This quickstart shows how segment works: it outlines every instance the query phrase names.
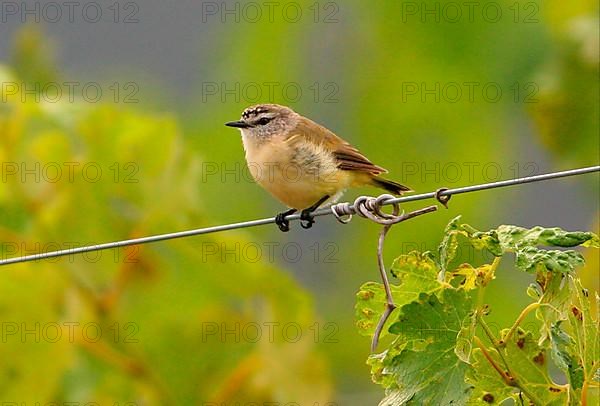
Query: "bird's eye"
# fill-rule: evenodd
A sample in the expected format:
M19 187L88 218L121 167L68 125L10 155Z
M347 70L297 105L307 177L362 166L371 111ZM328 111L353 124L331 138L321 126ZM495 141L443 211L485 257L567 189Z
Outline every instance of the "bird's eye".
M271 118L266 117L262 117L262 118L258 120L258 124L263 125L264 125L270 122L271 120Z

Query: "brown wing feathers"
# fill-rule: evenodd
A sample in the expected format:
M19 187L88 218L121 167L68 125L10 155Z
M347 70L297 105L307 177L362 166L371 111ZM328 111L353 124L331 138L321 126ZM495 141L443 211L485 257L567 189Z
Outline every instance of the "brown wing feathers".
M385 169L374 164L356 150L351 150L347 147L334 151L334 155L338 163L338 168L344 170L354 170L368 172L377 175L388 172Z
M324 127L306 118L302 117L293 134L290 134L289 141L299 135L306 140L315 144L324 144L328 149L332 150L338 164L338 168L342 170L351 170L365 172L377 175L388 172L387 170L372 163L354 147Z

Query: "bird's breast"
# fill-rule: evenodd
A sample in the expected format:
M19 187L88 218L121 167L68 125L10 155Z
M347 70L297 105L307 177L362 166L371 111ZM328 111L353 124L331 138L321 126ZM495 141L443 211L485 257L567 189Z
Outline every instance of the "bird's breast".
M332 153L323 147L308 143L295 143L291 145L286 143L284 139L272 139L261 144L249 139L244 139L244 147L246 151L246 158L249 170L256 182L289 207L300 209L307 208L326 195L333 196L350 185L351 180L347 171L342 171L338 169Z

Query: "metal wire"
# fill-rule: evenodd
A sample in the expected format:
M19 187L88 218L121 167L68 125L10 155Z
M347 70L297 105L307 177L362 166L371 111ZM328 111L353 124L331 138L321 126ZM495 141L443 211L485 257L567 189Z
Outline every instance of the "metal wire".
M70 255L149 243L199 235L263 225L275 223L275 217L267 218L204 228L131 239L54 251L0 260L0 266ZM444 190L438 193L438 196L448 196L477 191L497 188L579 175L600 171L600 165L582 168L508 180ZM401 203L436 198L436 191L422 194L401 197L385 201L382 205L392 205L396 203ZM313 216L323 216L332 214L331 209L325 208L314 211ZM300 214L292 214L285 218L289 220L296 220L300 219Z

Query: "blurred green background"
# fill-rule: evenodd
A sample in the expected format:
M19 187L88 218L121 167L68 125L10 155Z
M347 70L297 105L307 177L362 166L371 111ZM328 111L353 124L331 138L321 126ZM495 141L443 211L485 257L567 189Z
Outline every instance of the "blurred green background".
M249 105L264 102L286 104L349 140L373 161L389 169L391 177L421 192L599 164L598 1L391 2L318 2L310 1L284 2L98 2L94 9L76 7L71 20L64 6L61 19L41 2L3 3L0 30L0 163L0 250L1 258L265 217L284 209L248 178L239 133L223 126ZM375 405L382 396L365 363L370 343L355 331L354 296L362 282L378 279L375 252L378 226L358 218L344 227L331 218L319 218L314 228L282 234L272 225L97 253L0 267L0 400L16 402L97 402L101 404L243 404L268 401L306 405ZM434 250L448 221L457 215L481 230L504 224L558 226L566 229L599 231L599 176L594 175L456 196L447 209L395 226L386 242L386 262L413 249ZM528 300L523 289L531 279L505 266L487 292L493 320L507 325ZM583 278L589 288L598 290L598 257L590 250ZM344 199L378 192L367 189L348 192ZM405 205L410 210L427 204L422 202Z

